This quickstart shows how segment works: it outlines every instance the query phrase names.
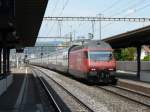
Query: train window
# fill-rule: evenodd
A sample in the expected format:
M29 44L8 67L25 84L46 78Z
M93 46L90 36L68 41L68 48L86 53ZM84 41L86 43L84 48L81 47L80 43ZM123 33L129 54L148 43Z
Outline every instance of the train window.
M90 60L99 61L108 61L112 59L112 52L108 51L90 51L89 54L89 58Z

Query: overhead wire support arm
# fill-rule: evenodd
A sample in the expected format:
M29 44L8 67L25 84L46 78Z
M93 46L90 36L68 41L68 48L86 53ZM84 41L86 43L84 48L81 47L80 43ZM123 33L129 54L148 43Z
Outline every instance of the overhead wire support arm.
M150 22L150 18L118 18L104 17L44 17L43 20L52 21L116 21L131 22Z
M70 37L60 36L62 37L56 36L56 37L44 36L40 37L42 36L38 37L38 39L45 38L58 39L70 39Z

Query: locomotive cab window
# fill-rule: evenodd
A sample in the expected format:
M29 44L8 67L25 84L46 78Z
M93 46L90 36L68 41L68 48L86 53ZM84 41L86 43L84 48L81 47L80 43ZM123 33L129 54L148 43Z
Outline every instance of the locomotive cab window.
M112 52L108 51L90 51L89 54L89 59L95 61L108 61L112 59Z

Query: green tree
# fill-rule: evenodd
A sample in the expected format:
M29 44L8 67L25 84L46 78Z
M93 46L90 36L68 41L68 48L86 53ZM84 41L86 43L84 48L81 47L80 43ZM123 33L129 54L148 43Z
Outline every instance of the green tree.
M125 61L127 60L130 61L134 60L135 55L136 51L136 49L132 47L131 48L119 49L118 49L114 51L114 55L116 59L116 60Z
M133 61L135 56L136 50L135 48L131 47L132 48L127 48L125 49L125 53L126 55L125 60Z
M148 55L144 57L143 61L150 61L150 55Z
M121 60L122 58L121 53L121 49L115 49L114 52L114 56L116 60Z

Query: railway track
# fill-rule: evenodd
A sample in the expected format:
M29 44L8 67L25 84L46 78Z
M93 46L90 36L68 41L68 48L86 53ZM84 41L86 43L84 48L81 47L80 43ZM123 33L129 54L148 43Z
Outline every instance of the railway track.
M124 90L132 93L135 94L145 97L150 98L150 96L146 94L142 93L129 89L119 86L115 85L117 86L111 85L112 86L116 88Z
M53 96L49 90L48 89L48 88L45 83L41 77L36 74L38 73L34 71L36 75L36 77L37 77L39 81L42 86L42 87L45 91L48 97L48 99L51 103L50 102L51 105L49 106L52 106L55 112L62 112L61 108L59 107Z
M95 87L106 91L119 96L132 101L147 107L150 107L150 97L146 95L138 93L134 91L130 90L120 87L112 85L108 86L97 86Z
M33 68L37 70L42 74L45 75L47 78L51 80L56 84L63 90L71 97L72 97L72 99L76 102L81 106L83 106L81 107L85 109L83 110L78 110L80 111L93 112L94 112L92 109L85 104L79 99L70 92L57 82L54 80L49 76L41 70L36 68ZM46 87L46 85L44 81L41 80L43 79L40 79L42 83L45 87L45 88L49 95L50 93L51 95L49 96L53 97L53 99L55 103L57 106L55 106L59 108L59 110L58 108L59 112L62 112L57 103L54 98L48 89L48 87Z

